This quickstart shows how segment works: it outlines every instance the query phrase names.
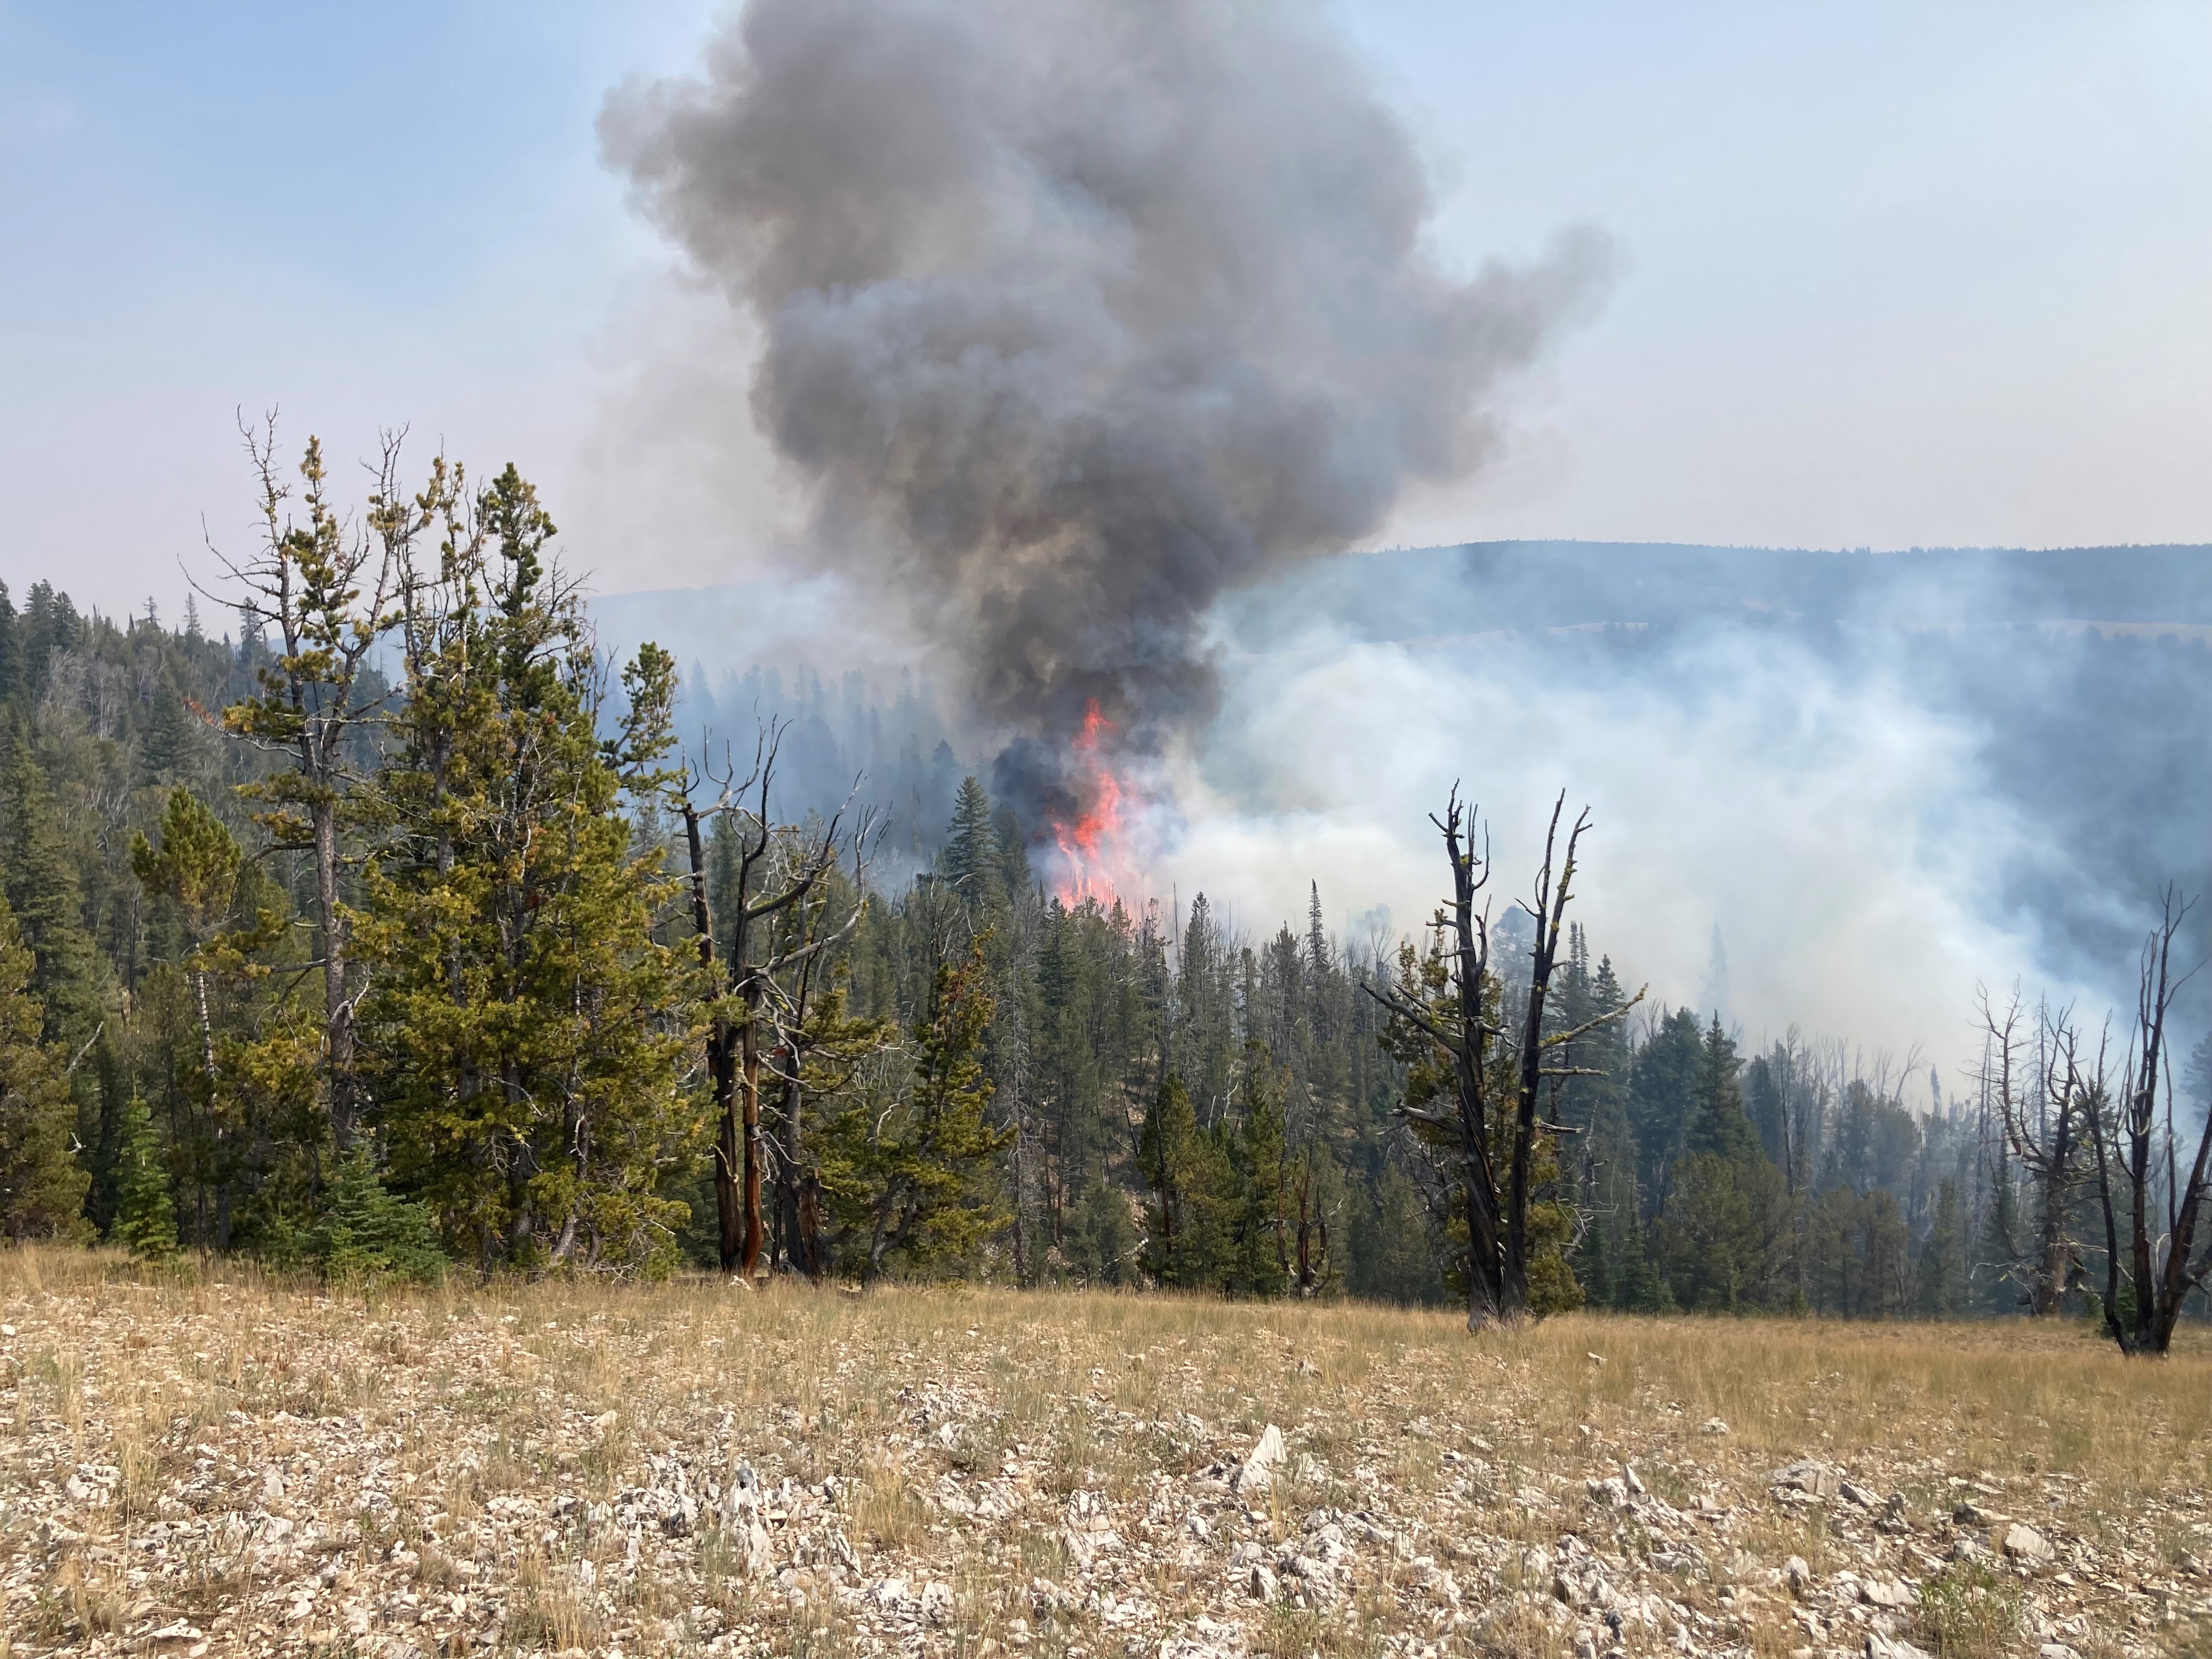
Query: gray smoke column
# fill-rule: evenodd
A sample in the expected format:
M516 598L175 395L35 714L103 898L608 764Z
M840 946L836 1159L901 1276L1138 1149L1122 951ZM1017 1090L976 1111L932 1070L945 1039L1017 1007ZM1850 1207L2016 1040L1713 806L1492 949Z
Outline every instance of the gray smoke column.
M708 47L700 76L626 85L608 100L601 137L643 210L757 319L764 343L751 398L763 430L813 488L816 531L825 555L917 597L924 623L963 663L973 715L1015 741L1006 762L1058 753L1095 702L1125 750L1144 754L1217 704L1202 619L1224 590L1290 560L1337 550L1375 531L1408 482L1462 476L1494 447L1497 384L1602 298L1613 259L1601 233L1569 228L1535 261L1453 275L1426 245L1433 197L1412 138L1318 11L1296 4L1165 0L754 0Z

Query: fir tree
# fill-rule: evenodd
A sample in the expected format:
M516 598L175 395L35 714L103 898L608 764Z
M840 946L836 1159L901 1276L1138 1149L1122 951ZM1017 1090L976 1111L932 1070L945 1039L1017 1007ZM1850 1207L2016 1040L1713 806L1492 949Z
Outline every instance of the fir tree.
M878 1114L864 1100L850 1108L823 1136L823 1179L846 1216L848 1230L861 1239L858 1265L866 1279L879 1278L895 1264L919 1272L962 1264L1010 1221L999 1185L996 1159L1012 1141L1012 1131L992 1125L987 1112L994 1088L983 1066L982 1049L994 1005L988 988L989 974L979 941L965 963L939 967L906 1099Z
M423 1206L394 1196L386 1188L368 1137L361 1137L340 1158L320 1216L307 1241L307 1256L328 1279L350 1282L383 1279L430 1282L441 1276L449 1264L438 1243L429 1214Z
M1231 1253L1231 1220L1236 1204L1234 1174L1223 1138L1200 1128L1189 1092L1172 1072L1161 1082L1142 1128L1139 1152L1145 1176L1155 1196L1147 1267L1162 1283L1188 1288L1218 1288L1229 1272Z
M1717 1158L1735 1164L1760 1157L1757 1139L1745 1112L1740 1079L1740 1064L1733 1042L1724 1031L1716 1012L1700 1044L1695 1078L1695 1106L1685 1138L1685 1151L1690 1155Z
M994 830L999 854L999 870L1001 889L1012 898L1029 895L1036 884L1030 858L1027 838L1016 811L1010 806L1001 806L994 816Z
M121 1122L120 1176L117 1215L111 1236L141 1260L163 1260L177 1255L179 1245L178 1226L163 1140L145 1101L135 1092L125 1107Z
M1121 1285L1133 1283L1137 1276L1139 1239L1126 1194L1104 1181L1094 1180L1086 1187L1073 1210L1066 1232L1065 1253L1070 1270L1083 1282L1095 1285Z
M1929 1234L1920 1250L1917 1275L1916 1302L1918 1312L1932 1317L1948 1317L1956 1311L1964 1271L1964 1210L1958 1182L1946 1177L1939 1185Z
M85 927L78 873L64 842L47 780L26 738L16 735L0 781L0 804L5 807L8 853L5 897L35 961L30 988L43 1008L43 1040L76 1050L93 1039L104 1020L100 960Z
M971 775L962 780L939 865L944 878L954 887L970 908L993 908L1005 901L1006 892L1002 879L1002 851L994 820L990 798L978 780Z
M37 1237L80 1237L89 1231L82 1212L90 1177L73 1161L70 1148L76 1108L53 1056L39 1044L43 1012L29 988L33 958L21 942L12 915L0 900L0 1235L16 1239Z

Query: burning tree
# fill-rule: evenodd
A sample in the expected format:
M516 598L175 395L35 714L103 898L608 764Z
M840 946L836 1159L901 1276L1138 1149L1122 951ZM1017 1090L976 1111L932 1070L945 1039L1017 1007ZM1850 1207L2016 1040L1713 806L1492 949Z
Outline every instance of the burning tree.
M1437 944L1424 961L1406 946L1395 981L1368 988L1392 1015L1397 1048L1409 1065L1407 1097L1400 1112L1422 1133L1447 1142L1457 1164L1455 1186L1467 1230L1469 1330L1517 1322L1571 1298L1571 1284L1547 1285L1547 1277L1566 1280L1565 1240L1556 1206L1536 1206L1537 1190L1557 1178L1556 1138L1564 1130L1537 1115L1545 1088L1589 1069L1546 1062L1557 1050L1626 1014L1644 993L1570 1030L1546 1031L1546 1007L1582 836L1589 825L1586 809L1573 823L1562 858L1557 840L1565 796L1556 800L1532 899L1519 902L1534 924L1525 1003L1516 1030L1506 1026L1506 989L1491 969L1491 915L1476 903L1492 873L1488 849L1474 850L1472 809L1461 802L1455 785L1443 817L1431 816L1443 839L1454 882L1453 899L1436 917Z

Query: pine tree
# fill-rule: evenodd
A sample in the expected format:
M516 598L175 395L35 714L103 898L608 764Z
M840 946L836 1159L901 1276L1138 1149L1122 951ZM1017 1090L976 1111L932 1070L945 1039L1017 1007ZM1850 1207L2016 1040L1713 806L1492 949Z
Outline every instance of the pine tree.
M1948 1317L1956 1311L1964 1270L1964 1209L1958 1182L1948 1177L1940 1183L1928 1236L1920 1251L1917 1273L1916 1302L1918 1312L1932 1317Z
M243 851L227 827L189 789L172 789L162 816L161 846L157 850L142 833L133 836L131 857L133 871L149 896L174 904L190 950L185 966L193 993L201 1041L204 1086L211 1096L217 1084L216 1036L210 1005L207 953L229 913L243 860Z
M682 1108L677 1066L688 1044L689 967L653 934L654 916L675 890L658 854L637 855L621 807L622 771L650 768L634 736L602 745L596 722L597 670L578 602L545 557L554 526L512 466L477 498L481 535L449 559L442 595L409 630L407 699L377 790L390 822L384 854L366 872L366 912L350 920L359 956L376 969L361 1016L396 1183L429 1205L449 1245L484 1271L575 1264L643 1271L672 1265L681 1204L660 1194L661 1169L696 1127Z
M1638 1207L1632 1191L1616 1225L1612 1257L1613 1267L1614 1306L1622 1311L1643 1313L1665 1312L1674 1305L1671 1292L1652 1262L1647 1249Z
M1236 1294L1265 1297L1280 1296L1289 1284L1286 1206L1290 1157L1279 1089L1271 1075L1273 1066L1263 1050L1247 1054L1240 1118L1232 1144L1231 1160L1236 1188L1231 1259L1227 1266L1225 1287Z
M176 1255L179 1245L177 1222L163 1141L145 1101L134 1092L125 1109L121 1125L120 1176L118 1210L111 1237L141 1260L165 1260Z
M21 944L12 915L0 900L0 1235L16 1239L37 1237L82 1237L90 1231L82 1212L90 1177L73 1160L70 1148L76 1108L54 1057L39 1044L43 1011L28 988L33 965L31 954Z
M22 684L21 644L17 613L4 582L0 582L0 703L4 703L15 697Z
M1704 1047L1701 1028L1690 1010L1679 1009L1660 1020L1650 1040L1637 1052L1631 1074L1626 1109L1638 1146L1637 1180L1641 1191L1654 1197L1661 1190L1661 1173L1680 1153L1684 1134L1698 1101L1698 1080Z

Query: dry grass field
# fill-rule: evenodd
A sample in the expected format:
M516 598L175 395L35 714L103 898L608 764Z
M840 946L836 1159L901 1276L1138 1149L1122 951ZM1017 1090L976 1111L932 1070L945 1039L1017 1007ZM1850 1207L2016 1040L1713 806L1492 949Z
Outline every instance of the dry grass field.
M26 1249L0 1255L0 1657L38 1654L904 1653L1182 1659L1233 1654L2212 1654L2212 1356L2200 1340L2166 1364L2128 1364L2080 1330L1565 1317L1512 1335L1471 1340L1451 1316L1340 1305L1233 1305L1155 1297L899 1289L866 1296L695 1281L650 1287L554 1283L349 1297L260 1278L238 1262L149 1272L104 1255Z

